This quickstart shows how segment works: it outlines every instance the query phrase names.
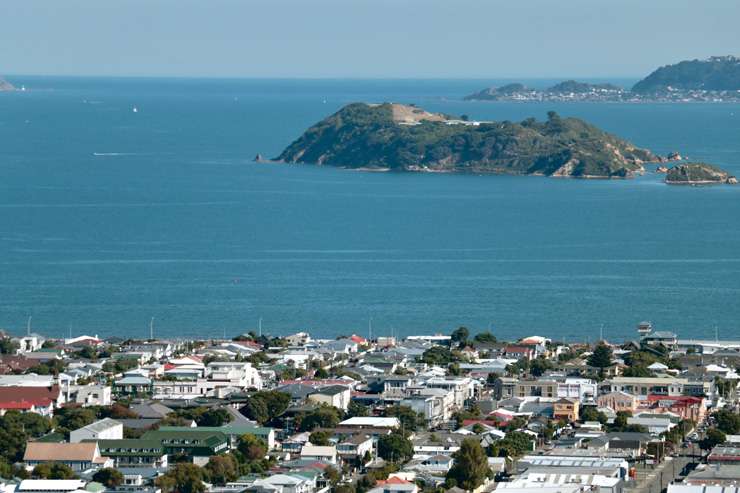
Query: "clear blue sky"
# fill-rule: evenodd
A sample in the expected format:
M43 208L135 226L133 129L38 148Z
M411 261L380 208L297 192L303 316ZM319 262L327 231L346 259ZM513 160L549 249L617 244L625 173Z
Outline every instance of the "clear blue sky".
M5 0L0 11L0 73L13 74L212 76L240 77L463 77L501 78L514 77L633 77L645 75L657 66L685 59L740 53L740 2L736 0L693 1L689 0L188 0Z

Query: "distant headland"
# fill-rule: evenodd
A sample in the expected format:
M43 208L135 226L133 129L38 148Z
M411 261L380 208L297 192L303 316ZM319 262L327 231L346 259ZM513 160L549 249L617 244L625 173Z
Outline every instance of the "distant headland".
M365 170L392 171L530 175L581 178L630 178L644 171L644 164L650 162L669 161L577 118L562 118L552 111L545 122L530 118L518 123L507 121L470 121L467 116L456 117L426 111L415 106L389 103L379 104L354 103L346 106L308 129L278 156L277 161L288 163L303 163Z
M555 101L624 102L740 102L740 58L732 56L716 56L705 60L691 60L661 67L638 82L630 89L623 88L610 84L594 84L569 80L545 89L533 89L517 82L498 87L490 87L466 96L464 100L515 101Z
M16 89L15 87L4 79L0 77L0 92L6 92L15 91Z

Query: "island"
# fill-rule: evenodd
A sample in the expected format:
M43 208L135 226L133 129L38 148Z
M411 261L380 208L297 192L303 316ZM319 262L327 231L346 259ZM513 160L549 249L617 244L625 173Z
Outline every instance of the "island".
M15 87L11 84L2 78L0 78L0 92L5 92L14 91Z
M507 121L471 121L466 116L456 117L426 111L416 106L390 103L376 104L352 103L308 129L276 158L278 162L322 165L364 170L389 171L533 175L580 178L630 178L644 171L643 163L667 160L579 119L561 117L554 112L549 112L546 122L530 118L518 123Z
M595 84L568 80L544 89L532 89L520 83L512 83L497 87L489 87L464 97L467 101L556 101L563 102L576 101L599 102L740 102L740 58L733 56L715 56L704 60L688 60L658 68L629 89L606 83Z
M723 184L737 184L738 180L725 171L715 166L704 163L684 163L672 167L666 171L665 183L673 185L700 185Z
M633 86L632 92L640 94L653 94L689 91L703 91L719 93L740 91L740 58L733 56L715 56L705 60L695 60L683 61L676 64L668 65L659 68Z

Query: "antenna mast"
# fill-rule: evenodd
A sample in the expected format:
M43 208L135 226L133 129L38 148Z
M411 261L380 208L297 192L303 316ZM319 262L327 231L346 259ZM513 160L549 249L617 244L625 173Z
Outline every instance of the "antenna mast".
M154 322L155 318L153 316L150 321L150 340L153 340L154 338Z

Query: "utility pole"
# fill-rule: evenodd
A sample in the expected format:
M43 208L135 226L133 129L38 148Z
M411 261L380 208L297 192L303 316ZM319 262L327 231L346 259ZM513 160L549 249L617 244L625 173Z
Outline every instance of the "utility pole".
M368 325L369 335L368 340L371 341L372 339L372 316L369 320Z
M154 338L154 322L155 318L153 316L150 321L150 340L153 340Z
M32 316L29 316L27 323L27 335L30 336L31 332L31 326Z

